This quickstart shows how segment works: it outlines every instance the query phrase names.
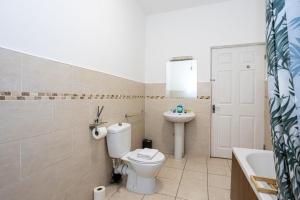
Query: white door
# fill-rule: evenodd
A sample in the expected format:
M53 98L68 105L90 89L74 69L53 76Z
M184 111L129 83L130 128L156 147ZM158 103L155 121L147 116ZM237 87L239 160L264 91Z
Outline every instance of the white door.
M263 149L264 137L264 89L265 67L264 56L265 58L265 45L248 46L224 48L216 48L212 50L212 104L215 108L212 114L212 145L211 153L213 157L231 158L232 151L232 147L254 148L259 149Z

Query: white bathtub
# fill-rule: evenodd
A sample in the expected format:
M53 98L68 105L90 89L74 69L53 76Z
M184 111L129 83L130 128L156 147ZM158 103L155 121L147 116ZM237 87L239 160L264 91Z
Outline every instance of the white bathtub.
M259 200L275 200L278 198L274 195L270 195L262 193L257 192L254 186L254 185L250 179L250 176L254 175L259 176L267 177L275 179L276 177L272 151L259 150L240 148L233 148L233 152L252 188L256 194Z

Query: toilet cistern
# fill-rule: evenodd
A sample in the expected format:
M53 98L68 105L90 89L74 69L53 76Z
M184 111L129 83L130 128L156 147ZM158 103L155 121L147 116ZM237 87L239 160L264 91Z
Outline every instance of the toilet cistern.
M175 135L175 142L174 155L175 159L182 159L184 155L184 124L191 121L196 117L195 113L191 112L184 113L186 112L179 113L171 111L166 111L168 112L164 112L163 115L167 121L173 122L174 123Z

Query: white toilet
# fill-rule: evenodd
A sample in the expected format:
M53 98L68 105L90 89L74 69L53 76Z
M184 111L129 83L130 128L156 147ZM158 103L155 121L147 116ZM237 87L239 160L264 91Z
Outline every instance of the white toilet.
M156 189L156 177L162 165L165 160L165 155L159 152L150 160L144 159L137 156L138 152L143 149L137 149L131 152L131 125L127 123L119 123L108 127L107 142L108 150L110 158L120 159L124 161L125 163L118 166L114 169L115 173L119 173L123 175L128 175L127 180L127 184L126 186L128 190L133 192L145 194L151 194L155 193Z

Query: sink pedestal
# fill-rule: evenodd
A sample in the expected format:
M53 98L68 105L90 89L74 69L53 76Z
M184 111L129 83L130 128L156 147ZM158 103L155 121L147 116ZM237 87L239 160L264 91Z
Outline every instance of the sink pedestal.
M183 158L184 154L184 123L174 123L175 135L174 153L174 158L178 160L181 160Z
M195 118L196 114L192 112L186 113L174 113L170 111L164 112L164 117L169 121L174 123L175 136L174 149L174 155L175 159L181 160L183 158L184 154L184 139L185 135L184 130L184 124L191 121Z

